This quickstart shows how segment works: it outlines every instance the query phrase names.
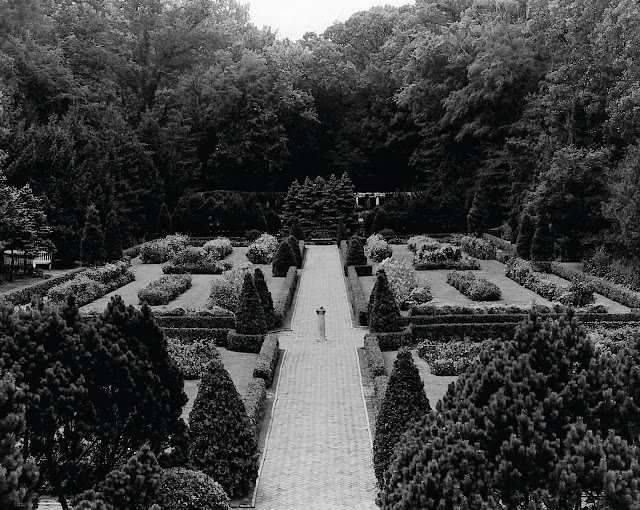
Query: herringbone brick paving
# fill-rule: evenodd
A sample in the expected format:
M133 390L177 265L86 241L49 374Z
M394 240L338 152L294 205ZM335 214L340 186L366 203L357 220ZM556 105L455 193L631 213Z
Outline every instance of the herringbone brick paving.
M361 390L358 362L355 347L362 346L364 331L352 328L338 251L336 246L308 246L291 332L280 333L280 346L288 350L281 369L277 400L275 404L271 429L266 446L266 453L257 490L256 505L257 510L342 510L346 509L375 510L375 479L373 474L370 435ZM326 309L326 342L317 342L317 309L320 305Z

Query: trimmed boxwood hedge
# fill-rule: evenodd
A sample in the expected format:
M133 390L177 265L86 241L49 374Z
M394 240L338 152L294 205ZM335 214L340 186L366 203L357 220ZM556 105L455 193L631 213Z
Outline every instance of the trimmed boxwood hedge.
M517 323L525 319L529 315L525 314L488 314L484 315L476 314L471 314L467 315L447 315L425 316L412 316L408 319L411 325L439 324L472 323L478 324L487 323Z
M257 441L260 434L260 429L261 421L264 415L266 399L266 385L264 379L254 377L248 384L243 400L249 421L252 427Z
M482 237L492 243L497 248L509 253L515 255L517 250L515 245L505 240L495 236L487 233L483 233Z
M411 326L412 337L414 342L425 339L439 341L462 340L466 338L471 341L481 341L489 339L506 338L512 337L517 327L517 323L486 323L482 324L474 323L456 323L452 324L438 324L416 325Z
M357 265L353 266L347 266L349 267L353 267L355 270L356 274L360 277L368 276L372 276L373 274L373 266L369 265Z
M285 319L289 310L293 303L298 280L297 268L295 266L291 266L288 270L283 286L285 290L276 301L274 304L274 308L276 319L276 326L281 326Z
M265 338L260 349L259 355L253 373L253 377L264 379L267 387L271 387L273 380L278 360L279 350L279 338L273 334L268 334Z
M227 338L227 349L231 351L252 353L259 354L265 337L265 334L244 334L238 333L234 330L229 330Z
M408 346L412 343L412 334L411 330L402 330L404 331L392 332L380 332L373 334L377 337L378 345L382 351L386 351L397 350L401 347Z
M229 330L225 328L167 328L163 328L166 336L180 339L185 342L199 340L209 340L214 342L219 347L227 347L227 339Z
M227 317L223 317L208 315L187 314L178 316L162 315L155 315L156 322L160 327L171 328L213 328L218 329L222 328L231 329L235 328L235 317L231 316Z
M360 325L365 326L368 324L367 304L361 282L355 270L355 266L347 266L347 282L349 289L349 295L354 315Z
M387 375L381 375L374 378L374 394L376 398L376 410L379 412L385 394L389 379Z
M364 338L364 348L365 360L369 369L370 373L373 378L383 375L388 375L384 358L378 343L378 340L375 334L366 334Z

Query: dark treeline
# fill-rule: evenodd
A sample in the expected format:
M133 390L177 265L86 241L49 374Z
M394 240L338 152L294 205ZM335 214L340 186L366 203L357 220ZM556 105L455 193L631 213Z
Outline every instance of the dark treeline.
M122 232L124 245L154 234L163 203L173 215L180 199L189 193L221 189L283 192L294 179L348 172L358 190L420 190L419 213L450 229L481 229L507 224L515 240L523 218L554 241L554 257L576 258L600 243L631 259L640 257L640 149L638 145L640 100L640 11L636 0L417 0L413 6L375 8L295 42L277 40L272 31L252 26L246 8L230 0L0 0L0 149L8 154L1 163L11 186L30 184L36 194L46 196L46 209L60 257L76 258L81 228L88 204L96 205L106 229Z

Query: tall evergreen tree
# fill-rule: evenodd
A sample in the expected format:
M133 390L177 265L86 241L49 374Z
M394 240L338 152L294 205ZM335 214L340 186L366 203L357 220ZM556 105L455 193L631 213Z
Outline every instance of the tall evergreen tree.
M300 246L298 240L292 234L286 238L286 242L288 243L292 250L295 256L296 264L298 268L302 267L303 258L300 250Z
M263 307L258 294L251 274L247 272L244 277L240 295L238 309L236 315L236 333L252 335L264 334L268 331Z
M104 245L104 235L98 210L94 205L90 205L87 209L81 241L80 250L81 261L86 264L96 264L104 260L106 256Z
M554 253L554 238L551 229L549 215L542 209L537 216L535 224L535 230L532 238L530 254L531 256L531 260L540 261L547 261L553 259Z
M516 249L518 256L525 259L529 259L531 255L531 246L533 238L535 226L530 215L527 211L524 211L521 216L516 245Z
M266 283L264 274L260 268L256 268L254 272L254 285L264 312L265 320L268 328L274 327L276 320L272 296Z
M374 299L369 315L369 328L373 333L384 332L396 332L402 330L402 325L400 311L390 287L384 271L378 271L376 281L377 288Z
M164 237L170 234L174 233L172 218L166 203L163 202L158 215L157 222L157 226L156 230L158 237Z
M382 207L380 207L375 214L372 225L371 229L371 233L378 233L382 230L388 227L388 216L386 210Z

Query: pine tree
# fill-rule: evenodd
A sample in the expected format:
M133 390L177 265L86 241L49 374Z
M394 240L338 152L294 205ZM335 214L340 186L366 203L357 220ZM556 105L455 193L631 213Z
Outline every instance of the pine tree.
M375 286L377 287L369 315L369 330L374 333L383 332L396 332L402 330L402 323L399 309L394 296L390 288L385 272L381 270L377 272L377 277Z
M255 288L260 300L264 313L267 328L271 328L275 325L276 319L273 303L271 292L269 290L266 283L264 274L260 268L256 268L254 272L254 282Z
M157 219L157 228L156 230L158 237L164 237L170 234L174 233L172 218L168 208L165 202L163 202Z
M236 331L241 334L254 335L265 334L267 331L267 326L264 311L251 274L247 272L244 276L236 318Z
M256 479L258 468L258 454L256 440L246 412L244 404L229 375L219 359L214 359L208 366L205 374L200 383L192 411L189 416L190 430L190 458L194 465L219 483L231 497L241 496L247 493L252 483Z
M516 246L518 256L525 259L529 259L531 254L531 248L534 231L534 226L531 217L526 210L521 216Z
M383 481L383 475L387 468L392 457L394 447L409 425L414 420L418 420L431 410L430 405L425 393L424 386L409 350L404 348L399 351L392 370L376 422L373 452L374 456L374 471L380 485Z
M284 233L291 233L291 229L294 221L298 218L300 209L300 202L301 184L296 180L294 180L287 190L282 209L282 223L285 229L289 229Z
M382 230L388 227L388 214L384 208L380 207L375 214L372 225L371 229L371 233L378 233Z
M123 223L117 210L112 207L109 211L107 215L106 221L104 226L105 234L104 240L106 256L107 260L112 261L119 260L123 257L124 242Z
M364 253L364 248L361 243L358 237L354 234L349 240L347 252L347 259L346 263L348 266L355 265L367 265L367 259Z
M276 277L285 277L290 266L297 266L296 257L289 243L285 240L280 243L272 261L272 274Z
M487 200L485 191L481 188L479 188L475 192L471 207L467 215L467 231L478 234L482 232L485 228L488 215L486 200Z
M286 242L288 243L292 250L294 254L296 262L297 268L301 268L302 266L303 259L298 240L292 234L286 238Z
M341 245L341 241L346 240L348 239L348 235L343 222L341 221L338 225L336 230L336 234L337 244L339 248Z
M339 192L337 198L337 208L340 213L341 220L347 231L355 231L358 225L355 203L355 191L353 183L348 175L345 171L339 179Z
M104 235L98 210L94 205L90 205L87 209L81 241L80 252L81 259L84 264L96 264L104 260L106 256L104 246Z

